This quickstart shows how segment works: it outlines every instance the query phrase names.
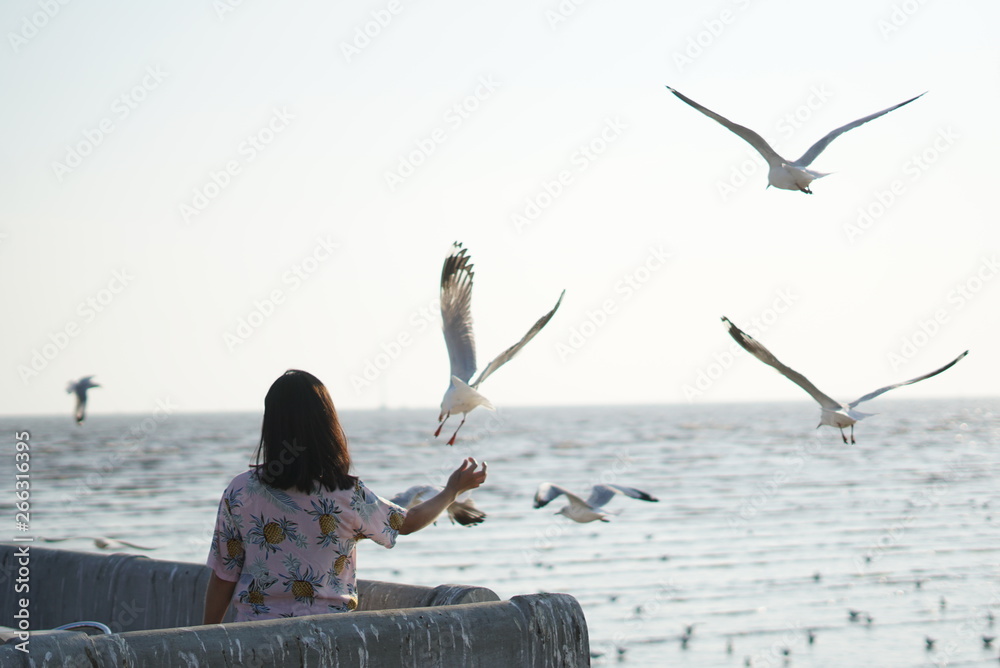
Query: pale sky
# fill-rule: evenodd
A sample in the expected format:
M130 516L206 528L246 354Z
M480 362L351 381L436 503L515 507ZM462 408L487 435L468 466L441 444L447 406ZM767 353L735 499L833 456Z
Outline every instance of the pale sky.
M0 220L3 338L0 414L70 413L67 380L94 374L90 413L150 412L165 397L186 411L259 410L269 384L287 367L308 369L326 382L339 408L437 407L449 380L437 305L440 266L453 240L464 242L475 264L474 314L480 366L518 339L567 290L561 309L535 340L480 388L497 406L803 400L805 393L734 346L718 319L725 314L828 393L843 400L938 367L968 348L969 358L939 377L895 392L893 399L997 395L1000 247L995 200L996 111L1000 106L1000 4L983 0L949 3L853 0L837 3L724 1L715 3L471 2L266 3L259 0L158 2L13 0L0 6L2 205ZM840 137L811 166L831 175L813 183L813 195L765 188L767 175L747 143L668 93L666 85L759 132L792 160L832 128L927 91L925 97Z

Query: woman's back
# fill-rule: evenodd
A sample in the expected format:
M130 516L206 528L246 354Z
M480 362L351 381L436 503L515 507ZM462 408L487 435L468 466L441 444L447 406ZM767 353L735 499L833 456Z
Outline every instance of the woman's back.
M281 490L263 483L254 470L236 476L227 488L221 501L209 564L221 579L238 580L233 601L237 614L236 621L349 611L356 607L356 543L367 537L388 548L393 546L405 517L402 509L371 492L359 479L351 489L331 491L321 487L308 494L293 488Z

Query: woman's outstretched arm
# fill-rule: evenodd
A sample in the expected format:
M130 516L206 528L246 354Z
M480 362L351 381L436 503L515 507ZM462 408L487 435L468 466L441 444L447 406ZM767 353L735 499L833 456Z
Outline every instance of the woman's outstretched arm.
M457 496L464 492L478 487L485 481L487 473L487 465L484 461L481 469L477 470L478 464L474 458L468 457L451 475L444 489L435 496L408 510L399 533L405 535L419 530L429 525L456 500Z

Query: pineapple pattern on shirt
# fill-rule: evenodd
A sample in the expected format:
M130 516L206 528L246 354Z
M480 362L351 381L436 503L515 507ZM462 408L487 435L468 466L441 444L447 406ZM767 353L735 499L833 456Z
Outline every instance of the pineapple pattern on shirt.
M309 494L294 489L282 490L266 486L253 469L237 476L226 489L220 503L208 564L220 579L238 582L233 597L237 621L353 611L358 605L356 582L356 544L366 538L388 548L392 548L405 518L405 510L373 493L359 479L351 489L330 492L324 488Z

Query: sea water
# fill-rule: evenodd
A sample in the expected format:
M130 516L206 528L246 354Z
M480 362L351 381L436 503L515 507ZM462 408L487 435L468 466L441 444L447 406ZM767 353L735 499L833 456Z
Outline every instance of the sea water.
M522 408L471 413L453 448L445 444L452 421L435 440L436 410L343 411L341 416L350 440L356 474L386 499L414 484L442 484L465 455L489 462L489 480L472 495L488 519L476 527L453 526L446 517L419 533L401 537L392 551L367 542L359 546L358 571L361 578L425 585L456 583L489 587L503 598L534 592L566 592L576 597L587 615L594 665L663 666L997 666L1000 649L984 647L982 636L1000 635L1000 595L1000 399L871 402L878 415L856 426L857 444L845 445L834 428L814 429L820 411L810 403L683 406ZM117 538L156 548L144 553L154 558L205 562L220 495L230 479L247 467L259 438L260 414L93 415L79 428L69 416L0 418L11 445L0 458L1 505L13 521L14 431L31 432L31 530L36 539L68 539L41 545L100 552L88 535ZM608 506L612 520L579 525L556 513L563 499L534 510L533 495L542 481L554 482L585 496L592 485L603 482L637 487L660 499L656 504L618 496Z

